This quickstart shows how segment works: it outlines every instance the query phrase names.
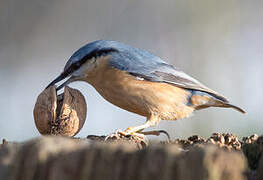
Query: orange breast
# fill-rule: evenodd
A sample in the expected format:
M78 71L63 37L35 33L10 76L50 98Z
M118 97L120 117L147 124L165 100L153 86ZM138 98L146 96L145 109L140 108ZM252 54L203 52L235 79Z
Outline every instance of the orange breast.
M97 91L107 100L113 104L121 108L138 114L144 116L148 117L152 114L158 115L162 119L169 120L173 120L183 118L187 116L193 112L193 108L186 105L188 100L189 92L181 88L165 83L152 82L144 80L140 80L124 71L121 71L114 68L110 68L104 59L104 61L98 65L97 69L93 71L93 76L89 76L85 81L87 81L96 88Z

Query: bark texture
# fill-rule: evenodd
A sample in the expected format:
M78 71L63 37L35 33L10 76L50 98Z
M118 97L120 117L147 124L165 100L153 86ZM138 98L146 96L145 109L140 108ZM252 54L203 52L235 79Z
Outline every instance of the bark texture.
M144 148L138 148L136 142L126 141L101 142L96 140L85 140L51 136L45 136L23 143L16 144L12 143L5 143L0 146L0 179L11 180L55 180L59 179L68 180L103 180L107 179L116 180L146 180L151 179L170 180L174 179L181 180L188 180L192 179L201 180L205 179L210 180L238 180L247 179L246 173L248 169L245 157L241 151L229 151L210 145L199 147L193 147L188 150L182 149L179 145L173 144L151 144Z

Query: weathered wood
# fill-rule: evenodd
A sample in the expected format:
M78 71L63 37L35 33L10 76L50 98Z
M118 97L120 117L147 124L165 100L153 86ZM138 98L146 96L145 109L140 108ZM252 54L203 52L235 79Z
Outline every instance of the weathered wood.
M59 179L68 180L102 180L106 179L119 180L146 180L151 179L170 180L174 179L181 180L200 179L223 180L239 180L246 179L244 173L247 169L246 161L241 152L223 150L214 146L194 147L187 151L181 149L180 146L171 144L150 144L147 148L140 149L132 142L127 143L123 142L106 143L89 140L83 140L60 137L51 137L47 136L32 140L22 144L8 144L1 145L0 152L0 179L11 180L55 180Z

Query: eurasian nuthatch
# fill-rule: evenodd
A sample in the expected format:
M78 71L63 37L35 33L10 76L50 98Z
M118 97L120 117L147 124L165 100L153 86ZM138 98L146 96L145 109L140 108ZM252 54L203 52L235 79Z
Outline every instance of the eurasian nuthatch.
M140 132L144 129L157 124L162 120L175 120L187 117L194 111L210 107L218 107L233 108L239 112L246 113L242 109L229 103L227 99L221 95L205 86L195 79L162 60L162 59L144 50L132 47L115 41L100 40L87 44L81 48L72 55L66 64L63 72L53 81L48 86L48 87L68 77L70 78L56 89L61 89L66 85L75 81L85 81L92 85L106 100L119 107L126 110L146 117L147 119L145 123L139 126L128 128L125 132L130 134Z

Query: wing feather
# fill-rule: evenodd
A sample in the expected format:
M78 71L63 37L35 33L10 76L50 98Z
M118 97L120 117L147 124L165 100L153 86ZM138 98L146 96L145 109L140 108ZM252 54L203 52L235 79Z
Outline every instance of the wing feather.
M112 52L111 54L112 58L110 58L110 65L116 68L127 72L137 77L143 78L146 80L156 82L163 82L187 89L194 90L203 91L201 92L206 92L214 96L220 100L224 102L228 102L226 98L214 91L210 89L195 79L183 72L177 69L173 66L167 63L157 56L154 55L147 51L129 46L124 44L112 41L103 41L103 47L111 48L115 48L118 52Z
M179 71L173 68L167 71L167 68L165 71L159 70L161 69L154 70L150 73L145 74L145 73L134 72L130 72L132 75L143 78L146 80L152 81L155 82L164 82L175 85L176 86L187 89L200 91L205 92L214 96L218 99L224 102L228 102L228 100L224 97L216 92L207 87L195 79L185 73L181 71Z

